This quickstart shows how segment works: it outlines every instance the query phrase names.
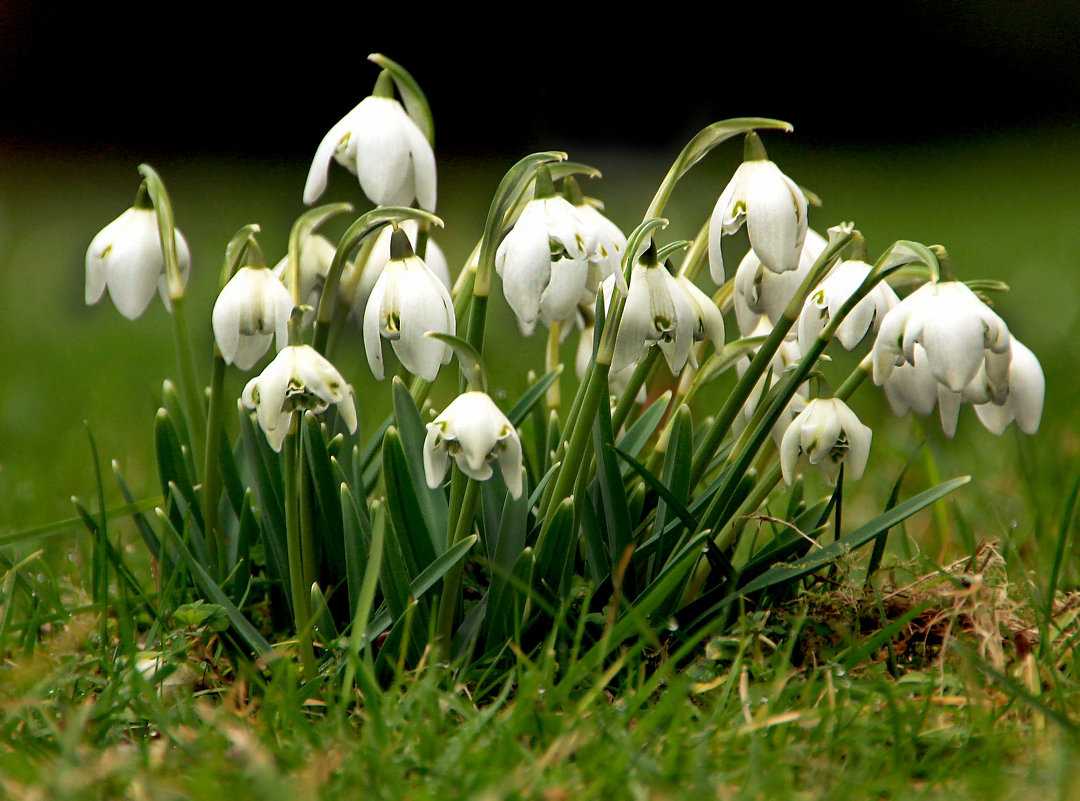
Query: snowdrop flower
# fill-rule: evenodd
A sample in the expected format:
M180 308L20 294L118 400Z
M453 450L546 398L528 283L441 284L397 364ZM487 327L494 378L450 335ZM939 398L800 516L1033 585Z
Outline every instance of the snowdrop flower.
M247 408L255 409L258 421L273 449L279 453L289 429L291 412L303 410L321 413L334 403L351 434L356 432L357 426L357 415L352 387L347 384L334 366L313 348L307 345L284 347L260 375L249 381L242 394L242 401Z
M985 427L994 434L1001 435L1013 420L1024 434L1034 435L1039 428L1045 395L1045 378L1039 361L1031 351L1013 336L1010 340L1011 359L1009 369L1007 394L1003 404L992 401L975 404L976 414Z
M428 331L456 335L456 319L452 300L446 287L412 250L405 233L399 229L394 232L391 247L394 257L388 261L371 292L364 315L363 329L366 355L373 374L380 381L384 375L381 338L391 340L396 355L407 370L429 382L435 380L441 365L449 362L452 357L452 347L427 335Z
M763 314L772 324L778 322L787 306L798 291L817 259L827 246L827 239L809 228L796 269L779 273L766 269L752 248L748 251L737 268L734 280L733 304L740 332L744 337L754 330Z
M676 284L687 296L693 311L693 331L692 336L694 344L707 340L713 343L714 348L719 351L723 349L725 340L725 326L722 313L712 298L703 292L685 275L681 274L674 279ZM695 369L698 365L693 346L688 357L691 364Z
M780 449L781 469L786 483L791 484L800 461L805 460L819 467L829 485L835 485L842 462L847 461L849 478L857 480L863 475L868 459L872 436L872 430L863 424L842 400L834 398L817 398L810 401L788 428L783 437Z
M347 266L342 279L342 286L351 285L356 276L352 269L362 269L350 302L350 315L361 326L369 297L374 286L391 256L391 242L393 226L387 225L379 232L363 265ZM448 262L442 250L434 240L429 237L423 259L425 264L447 289L451 288ZM405 232L413 249L415 250L418 236L418 223L414 220L406 220L398 224L401 230Z
M85 262L86 268L85 298L87 305L97 304L107 289L118 310L129 319L134 320L143 315L157 290L168 309L170 305L166 283L165 268L156 213L152 208L133 207L128 209L95 236L87 249ZM190 253L187 242L179 230L174 229L177 260L183 282L186 283L190 267Z
M562 197L535 198L526 204L514 226L501 242L496 253L495 267L503 282L504 296L515 313L521 332L528 337L533 333L537 319L549 324L575 319L578 303L587 297L591 261L597 260L597 237L591 226L584 221L572 205Z
M746 223L751 246L765 267L777 273L796 269L807 232L807 201L799 187L768 159L757 135L753 133L747 135L747 156L717 200L710 220L709 237L710 274L717 284L723 283L725 277L721 246L721 236L735 233Z
M837 263L806 299L798 323L798 339L801 350L806 351L844 304L858 289L873 269L871 265L861 260L846 260ZM877 328L886 314L899 303L898 295L882 280L851 310L836 330L836 337L846 350L853 350L872 328Z
M656 262L654 246L650 243L649 249L636 260L632 268L630 285L616 339L610 371L616 373L639 361L651 346L659 345L673 375L678 375L691 355L695 332L699 326L698 315L688 294L665 266Z
M522 493L522 448L517 431L488 395L482 392L473 391L459 395L433 422L428 423L423 452L426 480L429 487L437 488L442 484L447 468L448 457L452 456L463 473L479 482L492 477L491 461L497 462L511 496L516 499Z
M317 148L304 189L304 203L311 206L325 191L331 157L357 176L364 194L376 205L409 206L415 198L425 210L434 211L436 203L436 169L432 146L398 100L388 96L379 96L381 87L377 83L376 94L365 99L329 130ZM383 92L393 91L387 86Z
M216 342L226 363L235 365L243 370L249 370L268 349L272 339L276 334L278 351L287 345L288 339L288 324L293 305L292 296L272 270L264 267L242 267L234 275L218 296L213 310L212 321Z
M924 347L929 368L937 381L953 393L962 393L984 366L990 386L994 387L996 398L1001 399L1006 386L1009 360L1009 332L1003 320L980 300L966 285L955 280L926 283L890 310L883 319L873 348L874 383L882 385L896 367L906 362L914 363L916 344Z
M588 284L594 288L601 281L613 276L620 289L624 294L628 291L622 272L622 258L627 240L622 231L596 207L587 202L573 206L579 216L592 228L596 238L596 247L595 262L590 262L596 267L597 277L590 277Z
M910 410L920 416L930 415L937 403L939 384L929 368L925 349L917 343L913 350L913 361L904 363L894 368L882 385L883 390L890 407L895 415L902 416Z

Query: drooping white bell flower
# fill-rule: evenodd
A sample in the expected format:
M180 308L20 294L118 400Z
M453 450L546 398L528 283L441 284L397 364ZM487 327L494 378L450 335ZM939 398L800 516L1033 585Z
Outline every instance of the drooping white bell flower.
M927 416L932 412L936 404L940 385L930 370L925 350L921 345L915 344L913 351L913 361L904 363L894 368L882 385L885 396L894 414L901 417L910 410L920 416Z
M365 311L363 329L366 355L373 374L379 381L384 377L382 338L390 340L396 355L407 370L429 382L434 381L442 364L447 364L452 357L452 347L436 339L425 335L429 332L456 335L456 319L452 300L446 287L411 249L405 233L399 229L394 232L395 240L392 247L396 257L389 260L372 289Z
M796 269L807 231L807 201L801 189L766 156L757 136L752 133L747 136L747 156L717 200L710 220L709 235L710 274L717 284L723 283L725 277L721 245L721 236L734 234L745 222L751 246L764 266L777 273Z
M938 381L953 393L962 393L984 366L990 384L999 396L1006 384L1010 335L1004 321L978 298L973 291L958 280L926 283L890 310L882 320L873 349L874 382L880 386L896 367L906 362L913 363L916 344L924 347L930 371Z
M241 267L222 290L215 303L212 316L213 329L218 347L226 363L235 365L243 370L248 370L265 354L276 334L278 351L288 344L288 324L293 305L292 295L271 269L263 267Z
M302 239L300 245L299 297L303 305L317 308L322 290L337 249L326 237L313 232ZM275 275L291 291L291 283L288 254L285 254L273 268ZM305 325L308 321L312 313L308 311L305 315Z
M97 304L107 288L116 308L127 318L133 320L141 316L150 304L155 292L159 292L166 308L170 308L164 262L156 213L152 208L133 207L124 212L95 236L87 249L85 262L86 272L85 300L88 305ZM177 262L185 286L190 268L190 252L187 242L179 230L174 229Z
M342 278L342 287L352 285L355 274L351 270L356 269L362 270L351 298L349 298L351 317L361 326L371 292L374 286L391 256L390 244L393 230L393 226L385 226L376 237L363 265L347 266ZM451 288L448 262L442 250L434 240L429 237L423 259L425 264L447 289ZM414 220L406 220L399 224L400 230L405 232L414 251L416 250L419 224Z
M436 488L443 484L449 457L453 456L461 472L480 482L492 476L491 462L497 462L511 496L516 499L522 493L522 447L516 429L486 393L473 391L460 395L432 422L427 424L427 432L423 450L426 481L429 487Z
M590 261L598 259L596 234L566 199L555 196L533 199L527 203L510 231L501 242L496 252L495 267L503 282L504 296L515 314L522 333L527 336L532 334L538 320L548 324L574 320L578 303L586 300L589 283Z
M722 313L712 298L702 291L685 275L681 274L675 278L676 284L689 298L693 313L694 324L692 338L692 344L707 340L713 343L714 348L719 352L724 347L726 331ZM691 345L689 360L693 367L698 367L695 351Z
M628 291L622 272L622 259L627 240L625 235L618 226L603 214L599 209L587 202L574 206L575 210L594 231L596 239L596 247L595 260L591 262L597 273L596 279L588 282L594 292L598 282L613 276L619 288L624 294Z
M740 332L743 336L747 336L757 327L759 319L764 314L772 324L778 322L787 306L798 291L817 259L827 246L827 240L812 229L808 229L797 268L793 270L777 273L764 267L752 248L748 251L737 268L734 280L733 303Z
M630 285L616 339L610 370L616 373L639 361L652 345L659 346L673 375L679 374L691 355L695 332L698 327L698 317L690 297L666 267L656 262L654 248L650 245L649 250L635 261L632 269Z
M801 349L805 352L838 312L840 308L862 284L873 268L870 264L860 260L846 260L837 263L823 280L807 297L798 321L798 340ZM853 350L871 329L877 329L885 315L900 302L897 294L882 280L851 310L836 330L836 337L846 350Z
M974 405L976 414L985 427L994 434L1001 435L1011 422L1015 421L1022 432L1033 436L1039 428L1045 395L1045 377L1037 357L1015 337L1010 338L1011 359L1009 367L1007 395L1004 402L1000 404L992 400Z
M810 401L789 426L783 437L780 448L781 470L786 483L791 485L801 460L818 466L828 484L835 485L842 461L847 463L847 475L856 481L863 475L868 459L872 437L872 430L863 424L842 400L834 398L817 398Z
M242 393L242 401L247 408L255 409L258 421L273 449L280 451L290 425L291 412L303 410L321 413L334 403L351 434L356 432L357 426L357 414L353 391L333 365L313 348L307 345L284 347L260 375L250 380Z
M304 189L304 203L311 206L326 190L330 162L332 158L357 176L364 194L376 205L409 206L415 199L423 209L434 211L436 203L436 170L433 150L427 139L399 101L391 97L373 95L366 98L329 130L317 148Z

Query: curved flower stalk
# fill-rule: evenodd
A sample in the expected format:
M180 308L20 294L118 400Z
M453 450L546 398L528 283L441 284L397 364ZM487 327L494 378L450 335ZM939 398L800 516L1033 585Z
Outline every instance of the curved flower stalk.
M816 261L828 244L826 239L812 229L808 229L796 269L779 273L766 269L753 249L749 249L736 270L733 287L733 303L740 332L744 336L748 336L758 326L761 315L767 317L770 322L775 324L797 292Z
M568 201L560 196L533 199L526 204L513 227L500 244L495 254L495 267L503 282L504 295L515 314L522 333L527 336L532 335L538 319L548 325L573 320L577 312L577 305L588 298L590 263L599 259L596 234Z
M710 274L717 284L723 283L725 276L721 246L721 236L734 234L746 223L751 246L764 266L776 273L797 269L807 230L807 201L801 189L768 158L757 134L749 133L746 139L746 156L717 200L710 220L709 237Z
M423 451L426 481L429 487L436 488L443 483L449 459L452 455L462 473L480 482L489 479L493 473L491 462L497 462L511 496L516 499L522 493L522 448L517 431L486 393L474 391L461 394L432 422L427 424L427 431Z
M378 234L363 265L347 265L342 281L343 287L356 285L350 299L350 315L361 327L368 300L377 281L391 257L391 242L393 226L385 226ZM433 239L428 238L423 261L428 268L449 291L451 287L448 263L443 251ZM405 220L399 224L400 230L404 231L414 251L417 245L419 225L416 220ZM353 271L360 268L361 273L358 279Z
M309 345L284 347L260 375L250 380L242 393L242 401L247 408L256 410L258 421L273 449L279 453L290 427L291 414L295 411L323 412L332 404L336 406L350 433L355 433L358 423L353 390L329 361Z
M883 319L873 349L874 382L880 386L897 366L914 361L916 343L925 349L929 368L936 380L954 393L962 393L984 366L989 384L1000 401L1004 396L1008 372L1010 335L1004 321L988 307L963 283L956 281L940 281L925 284L895 306Z
M219 294L213 310L212 323L216 341L222 356L227 364L234 364L242 370L249 370L266 352L276 334L278 351L288 344L288 325L293 306L292 294L270 268L245 266L238 270Z
M436 204L436 171L434 154L430 143L399 101L393 99L388 77L385 87L381 76L374 95L366 98L329 130L317 148L304 189L304 203L311 206L325 192L331 158L358 177L361 188L366 196L377 205L409 206L415 199L421 208L433 212Z
M159 293L167 308L171 308L166 280L164 258L156 213L153 208L143 208L137 206L128 209L95 236L88 247L85 260L86 272L85 300L88 306L99 302L106 289L120 313L131 320L137 319L146 311L155 293ZM175 246L182 282L186 285L190 269L190 252L186 240L179 230L175 230Z
M396 355L407 370L429 382L434 381L441 365L449 363L454 350L447 344L425 334L432 332L456 335L456 319L452 300L446 287L412 250L405 233L398 228L394 231L391 249L395 257L389 260L372 289L365 311L363 328L366 355L373 374L380 381L384 375L381 338L391 340Z
M311 233L304 237L301 242L298 298L305 305L316 308L336 251L334 244L321 234ZM286 254L273 268L274 273L283 284L291 291L290 280L289 258ZM304 325L309 323L314 312L305 312Z
M846 260L837 263L817 287L807 297L798 321L798 339L801 350L805 351L813 340L821 333L848 298L859 289L873 268L870 264L860 260ZM882 280L853 308L836 329L836 337L844 348L849 351L856 347L871 329L877 329L885 315L900 302L897 294Z
M801 462L807 462L820 468L827 483L835 485L842 462L847 463L849 477L858 480L863 475L868 459L872 437L872 430L863 424L842 400L835 398L817 398L810 401L789 426L783 437L780 448L781 469L785 482L790 485Z

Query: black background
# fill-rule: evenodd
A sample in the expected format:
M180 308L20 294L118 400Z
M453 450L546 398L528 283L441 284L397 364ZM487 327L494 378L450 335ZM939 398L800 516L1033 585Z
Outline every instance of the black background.
M291 158L311 152L327 128L370 92L378 71L365 57L381 51L410 70L428 95L436 120L437 150L444 155L506 154L584 144L621 148L671 146L714 120L735 116L771 116L792 121L803 143L931 142L946 137L1048 124L1074 125L1080 117L1080 2L968 2L948 0L931 3L806 4L789 11L774 3L702 5L696 12L676 3L621 15L574 4L482 7L443 3L430 12L399 2L389 6L293 3L286 14L232 4L76 8L0 1L0 147L69 150L85 154L134 153L141 159L180 153Z

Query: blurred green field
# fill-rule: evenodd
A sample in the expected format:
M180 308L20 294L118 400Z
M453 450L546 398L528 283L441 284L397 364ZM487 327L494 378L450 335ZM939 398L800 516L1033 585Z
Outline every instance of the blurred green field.
M982 537L1014 529L1022 541L1055 516L1078 450L1072 415L1080 390L1077 380L1080 288L1080 131L1067 130L951 141L920 149L813 150L800 146L797 135L766 137L770 154L793 179L820 195L825 206L812 212L811 223L820 230L841 220L855 220L875 255L899 238L946 245L961 278L997 278L1010 283L1012 291L995 299L1011 330L1040 357L1049 383L1042 430L1028 442L1010 430L1000 441L981 428L970 409L963 410L957 440L945 441L935 420L925 426L944 475L973 473L977 495L969 495ZM107 301L88 309L83 302L84 252L94 234L130 205L138 185L137 162L100 154L0 152L0 362L9 378L0 388L0 535L73 515L70 495L93 495L93 476L84 420L94 433L103 462L116 459L137 493L157 493L151 431L162 379L176 376L169 323L159 302L139 321L127 322ZM191 244L194 261L188 308L205 379L209 362L209 318L225 243L241 225L257 222L269 261L282 256L292 219L304 209L299 199L308 164L302 157L291 163L176 161L155 164L172 194L177 222ZM456 270L481 232L489 198L509 161L441 162L439 210L448 226L436 236ZM675 153L571 152L571 157L602 169L605 179L585 188L606 202L609 215L628 231L637 222ZM915 443L909 421L892 419L879 393L867 385L852 405L876 430L869 482L876 508ZM742 153L731 144L710 156L683 181L668 208L670 238L694 236ZM543 340L521 341L502 298L494 302L491 344L514 343L487 355L499 388L514 397L524 387L523 360L542 365ZM388 385L378 386L365 365L359 333L353 329L334 359L362 399L362 424L375 425L389 404ZM351 176L334 167L328 199L364 203ZM746 240L727 246L730 276ZM449 398L452 381L442 379L433 397ZM235 373L228 378L238 395L245 379ZM1037 479L1032 483L1016 481L1021 472ZM571 361L574 343L566 343L564 354Z

